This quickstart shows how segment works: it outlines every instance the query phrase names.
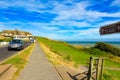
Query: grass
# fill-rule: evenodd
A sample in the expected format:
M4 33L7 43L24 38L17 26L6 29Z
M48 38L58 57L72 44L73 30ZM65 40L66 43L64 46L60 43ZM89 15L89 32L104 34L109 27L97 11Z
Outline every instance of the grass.
M102 55L96 55L88 53L88 52L81 49L80 51L79 49L68 44L64 42L56 41L55 41L48 39L40 37L36 39L39 39L37 40L43 43L53 52L59 55L60 56L65 60L70 62L74 62L75 64L73 65L87 65L87 60L90 59L88 58L92 56L95 57L102 57ZM120 78L120 74L117 73L120 73L120 71L110 70L106 70L105 69L104 74L103 76L104 80L119 80ZM104 66L106 67L119 68L120 68L120 64L119 60L120 58L118 57L116 58L115 56L111 56L114 58L110 58L106 59L105 60ZM97 50L95 50L99 52L99 54L101 53L102 52L100 52ZM103 55L104 53L102 51ZM114 75L111 74L114 73Z
M105 67L106 67L119 68L120 68L120 63L115 62L110 59L106 59L105 61L105 65L104 63Z
M70 61L74 61L75 63L75 65L81 64L86 65L86 60L91 56L93 55L87 54L85 52L77 50L77 49L72 46L69 45L63 42L59 42L50 40L48 39L40 38L40 42L41 41L47 45L50 49L52 51L59 55L64 59Z
M64 42L55 41L44 38L39 38L39 41L43 42L46 46L47 44L47 47L49 47L51 51L52 51L57 54L63 57L64 59L70 61L68 60L72 61L71 60L75 62L77 64L81 64L85 65L86 64L86 60L90 59L88 58L92 56L95 57L102 57L98 55L89 54L89 53L85 51L79 50L76 48ZM107 67L111 67L109 66L113 67L118 68L120 67L120 62L119 64L117 60L117 62L113 60L109 59L106 59L105 62L105 66Z
M105 70L103 76L103 80L120 80L120 71L118 70L119 71L115 70Z
M12 80L16 80L16 78L19 74L20 71L22 71L20 70L24 68L25 64L27 64L27 61L34 46L34 44L30 45L30 46L19 53L12 57L3 62L2 64L12 64L15 68L16 66L17 70Z

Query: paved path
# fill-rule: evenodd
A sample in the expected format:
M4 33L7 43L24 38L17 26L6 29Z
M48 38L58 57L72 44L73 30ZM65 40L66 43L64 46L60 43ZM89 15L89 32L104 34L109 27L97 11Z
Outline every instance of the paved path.
M55 69L52 65L52 64L49 63L44 53L38 43L35 45L35 49L34 47L31 57L30 56L29 61L27 65L23 70L17 80L61 80L60 76L58 74Z

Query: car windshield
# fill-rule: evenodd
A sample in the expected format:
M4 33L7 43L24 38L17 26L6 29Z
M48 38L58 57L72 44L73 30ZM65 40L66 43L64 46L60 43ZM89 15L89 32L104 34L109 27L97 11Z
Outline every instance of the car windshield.
M12 40L11 44L12 43L20 43L21 40Z

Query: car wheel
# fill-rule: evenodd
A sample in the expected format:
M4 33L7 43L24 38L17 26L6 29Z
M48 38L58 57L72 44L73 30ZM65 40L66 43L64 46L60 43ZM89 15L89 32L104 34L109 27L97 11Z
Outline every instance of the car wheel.
M20 51L24 48L21 47L20 46L18 50Z

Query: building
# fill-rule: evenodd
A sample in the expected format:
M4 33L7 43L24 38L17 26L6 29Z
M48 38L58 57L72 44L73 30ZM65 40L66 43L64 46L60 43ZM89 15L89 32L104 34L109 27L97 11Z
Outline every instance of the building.
M30 33L25 31L21 31L16 29L14 30L3 30L1 34L1 36L7 37L18 38L23 39L28 38L32 36L34 36Z

